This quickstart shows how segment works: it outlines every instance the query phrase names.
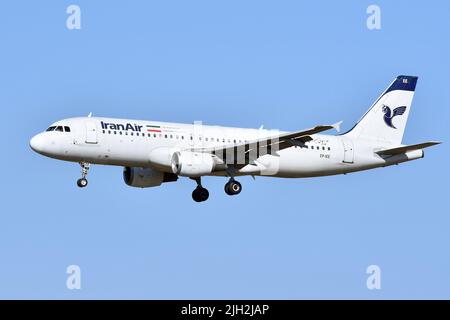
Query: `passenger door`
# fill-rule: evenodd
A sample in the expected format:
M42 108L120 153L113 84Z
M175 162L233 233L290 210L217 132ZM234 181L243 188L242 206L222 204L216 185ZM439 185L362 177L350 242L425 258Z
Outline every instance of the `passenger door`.
M354 161L354 156L353 143L350 139L342 138L343 145L344 151L343 163L353 163Z
M86 122L86 138L85 142L88 144L96 144L98 143L97 136L97 126L95 121L90 121Z

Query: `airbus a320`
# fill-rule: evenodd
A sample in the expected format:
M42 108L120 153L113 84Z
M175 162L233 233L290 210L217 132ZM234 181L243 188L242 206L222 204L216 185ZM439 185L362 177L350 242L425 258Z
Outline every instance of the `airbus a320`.
M350 131L340 134L326 136L323 132L332 129L339 131L340 123L329 125L318 125L309 129L292 132L258 129L236 128L195 124L185 124L138 120L104 118L91 116L65 119L55 122L45 131L34 136L30 141L30 146L35 152L51 158L79 163L81 167L81 177L76 184L83 189L88 183L87 177L90 164L124 166L123 175L126 185L143 188L160 186L164 183L177 181L180 176L193 179L197 185L191 196L195 202L202 202L208 200L209 192L202 184L202 176L220 176L229 178L224 188L227 195L234 196L241 192L242 186L235 178L246 175L288 178L306 178L342 174L388 166L422 158L424 154L423 149L440 143L435 141L409 145L403 145L402 141L418 78L413 76L398 76L381 95Z

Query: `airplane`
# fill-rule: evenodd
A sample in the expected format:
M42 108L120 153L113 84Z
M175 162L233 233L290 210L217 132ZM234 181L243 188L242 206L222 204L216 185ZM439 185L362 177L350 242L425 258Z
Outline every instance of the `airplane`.
M423 149L441 143L433 141L405 146L402 141L414 94L418 77L401 75L396 78L355 125L347 132L334 135L320 134L333 128L339 132L341 122L330 125L319 125L309 129L291 132L271 130L238 128L203 125L199 123L185 124L150 121L93 117L91 113L86 117L69 118L53 123L47 130L32 137L30 147L37 153L52 158L79 163L81 167L81 177L76 184L82 188L88 185L87 175L91 164L122 166L124 182L129 186L143 188L160 186L164 183L177 181L179 177L189 177L198 184L191 196L195 202L202 202L208 200L209 192L201 183L202 176L220 176L229 178L224 188L226 194L232 196L240 193L243 187L235 178L241 176L263 176L285 178L300 178L325 176L349 173L393 165L425 157Z

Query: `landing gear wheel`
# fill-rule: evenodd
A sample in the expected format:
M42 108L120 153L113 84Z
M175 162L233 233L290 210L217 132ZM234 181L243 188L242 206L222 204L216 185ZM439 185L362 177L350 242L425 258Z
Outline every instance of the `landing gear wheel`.
M226 193L226 194L230 195L230 196L239 194L242 190L242 186L238 181L234 180L230 180L229 182L225 184L225 188L224 189Z
M77 183L78 187L83 188L87 186L88 184L88 182L86 178L81 178L77 180Z
M202 202L206 201L209 197L209 191L205 188L201 187L197 187L192 193L192 197L194 201L198 202Z
M83 188L87 186L88 184L88 182L86 178L87 175L90 167L90 164L85 162L81 162L78 164L80 164L82 171L82 176L81 178L77 180L77 183L78 187Z
M192 197L195 202L202 202L206 201L209 197L209 192L206 188L202 187L201 181L201 177L194 177L196 178L191 178L191 179L196 181L197 185L196 189L192 192Z

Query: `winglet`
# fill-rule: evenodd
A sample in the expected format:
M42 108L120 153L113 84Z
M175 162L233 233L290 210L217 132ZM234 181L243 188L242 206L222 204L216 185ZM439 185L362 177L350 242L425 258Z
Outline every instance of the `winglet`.
M336 123L331 126L338 132L340 132L341 128L341 123L342 125L343 121L340 121Z

